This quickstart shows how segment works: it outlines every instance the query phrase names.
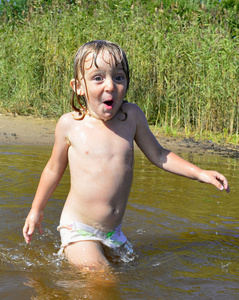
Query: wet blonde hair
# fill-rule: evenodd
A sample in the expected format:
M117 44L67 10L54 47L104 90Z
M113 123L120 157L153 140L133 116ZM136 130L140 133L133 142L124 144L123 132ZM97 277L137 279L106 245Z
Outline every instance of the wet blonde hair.
M108 51L117 67L118 64L122 64L122 68L125 73L127 81L126 91L128 90L130 78L129 77L129 67L126 55L122 48L116 44L109 41L103 40L95 40L97 41L92 41L84 44L79 48L75 56L74 65L75 92L73 91L71 99L71 105L74 110L80 114L73 118L79 119L83 119L88 112L87 107L87 102L85 97L77 94L77 82L83 79L85 83L87 97L88 99L88 95L87 88L84 76L85 76L85 63L87 56L91 53L93 54L93 58L92 62L98 69L97 62L97 58L100 52L104 51ZM78 103L79 107L75 105L75 96Z

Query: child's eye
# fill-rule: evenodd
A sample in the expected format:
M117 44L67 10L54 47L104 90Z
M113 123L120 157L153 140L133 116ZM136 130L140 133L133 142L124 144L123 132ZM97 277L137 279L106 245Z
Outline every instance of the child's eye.
M97 75L97 76L94 77L94 80L97 81L102 81L103 80L102 76Z
M118 81L120 81L124 80L125 77L122 75L118 75L114 78Z

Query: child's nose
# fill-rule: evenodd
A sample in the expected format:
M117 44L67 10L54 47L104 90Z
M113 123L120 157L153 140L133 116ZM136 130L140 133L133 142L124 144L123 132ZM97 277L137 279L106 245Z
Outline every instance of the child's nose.
M112 78L108 78L106 84L106 91L110 92L114 91L114 80L113 82Z

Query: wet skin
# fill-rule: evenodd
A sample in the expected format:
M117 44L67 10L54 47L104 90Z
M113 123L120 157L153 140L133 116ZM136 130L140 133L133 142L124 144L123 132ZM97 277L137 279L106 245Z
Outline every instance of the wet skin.
M81 120L74 119L74 113L68 113L62 116L58 122L55 133L55 142L52 154L42 174L32 208L26 220L23 232L26 242L30 243L35 226L42 232L41 223L43 216L43 212L48 200L61 179L67 165L69 163L71 179L71 186L61 216L61 222L68 223L75 221L81 222L104 231L111 231L121 224L127 203L133 177L133 145L134 141L150 161L156 166L172 173L214 185L219 189L225 189L229 191L227 180L223 175L215 171L209 171L203 170L186 161L175 154L163 148L158 142L149 129L145 115L137 105L123 102L126 91L127 81L121 64L115 65L109 53L106 51L99 54L97 58L97 68L92 62L92 54L87 55L85 66L85 76L83 81L80 77L76 84L72 79L71 85L75 92L85 97L87 102L88 114ZM97 266L98 269L107 264L101 245L95 242L88 241L83 243L79 242L66 247L66 256L73 264L81 266Z

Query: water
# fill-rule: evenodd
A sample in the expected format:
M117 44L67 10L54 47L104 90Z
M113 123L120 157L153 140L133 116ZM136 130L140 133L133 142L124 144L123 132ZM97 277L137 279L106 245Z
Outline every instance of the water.
M69 183L69 171L65 174L61 183L46 207L43 225L45 230L43 235L36 234L31 245L26 245L22 236L22 228L36 189L42 169L49 157L51 149L47 147L19 146L0 146L1 169L0 194L0 230L0 299L102 299L106 300L141 299L238 299L239 287L239 262L238 258L239 244L239 236L238 167L237 160L214 155L184 154L180 155L203 168L219 170L228 177L231 188L230 194L223 193L210 186L164 172L151 165L140 152L136 151L134 182L123 224L123 231L130 240L138 256L137 260L127 263L120 263L115 266L113 272L118 281L113 284L110 280L110 274L106 274L102 281L92 275L87 275L76 271L56 255L60 245L59 234L56 229L58 224L62 207L68 191Z

